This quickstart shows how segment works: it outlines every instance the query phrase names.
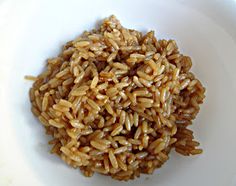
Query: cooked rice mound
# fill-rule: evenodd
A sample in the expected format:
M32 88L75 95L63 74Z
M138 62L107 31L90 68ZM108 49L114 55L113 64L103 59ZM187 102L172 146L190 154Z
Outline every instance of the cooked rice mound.
M69 165L82 171L85 176L92 176L94 172L109 175L114 179L123 180L133 179L140 176L140 173L152 174L155 169L160 167L169 159L168 153L173 148L179 153L185 156L199 154L203 151L197 148L200 144L194 140L193 133L188 127L199 111L199 105L203 102L205 89L199 81L190 70L192 63L190 57L181 54L174 40L156 40L153 30L143 35L140 31L124 28L115 17L111 16L103 21L99 29L84 33L79 37L67 43L63 48L59 56L48 60L46 70L37 77L30 91L30 98L32 105L32 111L44 126L47 134L52 135L52 140L48 143L52 145L51 152L57 155Z

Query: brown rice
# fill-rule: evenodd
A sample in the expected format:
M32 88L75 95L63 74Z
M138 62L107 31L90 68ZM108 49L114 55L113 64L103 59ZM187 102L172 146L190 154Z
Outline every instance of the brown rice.
M95 171L119 180L127 180L139 177L140 173L151 174L157 168L161 167L169 158L168 154L172 148L182 155L188 156L202 153L202 149L197 149L199 143L194 141L193 132L187 128L200 110L199 104L203 103L205 89L199 80L189 71L192 65L191 58L180 53L174 40L156 40L153 30L143 35L140 31L123 28L115 16L111 16L103 21L99 29L88 32L86 31L79 37L65 45L59 56L48 60L46 70L37 77L26 76L26 78L35 81L29 93L33 113L45 127L46 133L52 136L53 140L48 143L53 146L51 152L60 156L62 160L72 167L81 169L85 176L92 176Z

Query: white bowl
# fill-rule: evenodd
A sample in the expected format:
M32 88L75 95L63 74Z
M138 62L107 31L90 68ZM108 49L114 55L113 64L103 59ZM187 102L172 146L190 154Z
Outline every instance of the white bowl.
M132 185L139 186L190 186L236 186L236 144L235 140L236 128L236 72L236 0L220 1L204 1L172 0L166 1L144 0L125 0L113 1L109 0L63 1L10 1L6 0L1 2L0 9L0 99L0 185L15 186L25 185L44 186L88 186L92 185L101 186L107 185L112 186ZM201 143L201 147L205 150L202 155L190 157L184 157L172 151L170 159L161 169L156 170L153 175L143 175L139 178L128 182L119 182L97 174L91 178L85 178L80 172L67 166L57 157L49 153L48 138L45 134L43 128L31 113L28 92L31 82L25 81L23 76L29 74L36 75L41 72L45 64L45 60L58 54L62 45L67 41L73 39L86 29L93 28L100 20L114 13L124 26L144 31L155 30L157 38L175 39L180 49L183 53L192 57L193 61L193 71L203 83L207 90L206 99L192 127L196 137Z

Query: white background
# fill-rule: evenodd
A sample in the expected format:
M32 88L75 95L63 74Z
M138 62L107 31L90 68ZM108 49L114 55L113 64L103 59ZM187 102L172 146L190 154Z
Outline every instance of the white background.
M165 1L145 0L119 0L115 1L99 0L36 1L14 1L2 0L0 4L0 144L0 186L23 186L27 185L42 186L88 186L92 185L101 186L107 185L112 186L124 185L147 186L232 186L236 186L236 121L235 117L236 91L236 4L236 0L214 1L205 1L169 0ZM193 57L193 71L203 83L207 89L207 96L200 112L194 123L193 128L196 137L201 143L204 152L201 156L184 157L172 152L170 159L163 167L150 176L144 175L140 178L127 183L115 181L105 176L97 175L91 178L84 178L79 171L68 167L58 158L48 152L50 148L47 144L48 137L44 134L44 130L36 119L31 115L28 93L31 83L24 80L24 75L36 75L41 72L45 64L45 60L58 54L62 45L67 41L73 39L83 31L92 28L100 21L111 14L115 14L124 26L145 31L152 29L156 31L156 38L175 39L182 53Z

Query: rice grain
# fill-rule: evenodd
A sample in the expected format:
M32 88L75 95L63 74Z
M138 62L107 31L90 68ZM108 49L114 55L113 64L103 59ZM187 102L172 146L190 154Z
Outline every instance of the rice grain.
M87 31L74 40L67 42L58 56L48 60L46 70L36 77L32 76L25 76L25 78L34 81L33 85L29 92L32 112L44 126L47 134L51 135L53 139L48 143L52 145L51 152L58 155L62 160L70 166L81 170L85 176L92 176L94 172L110 176L115 179L127 181L139 177L141 173L152 174L156 168L160 168L169 158L169 152L173 148L179 153L186 156L200 154L203 150L198 148L199 143L194 140L193 132L187 128L196 117L205 97L205 89L199 81L190 70L192 65L191 58L180 53L175 40L157 40L153 31L146 33L124 28L115 17L115 15L105 19L98 29Z

